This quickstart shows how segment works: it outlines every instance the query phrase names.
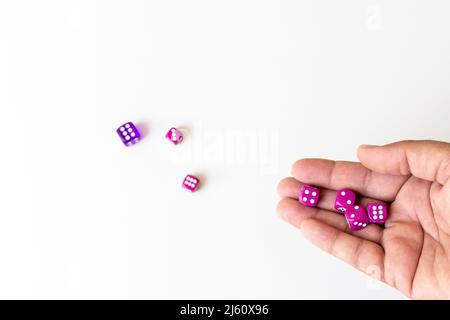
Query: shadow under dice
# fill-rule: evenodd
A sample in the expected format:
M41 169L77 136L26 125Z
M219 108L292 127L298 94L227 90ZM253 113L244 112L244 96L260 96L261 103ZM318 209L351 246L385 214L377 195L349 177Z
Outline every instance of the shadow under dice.
M356 201L356 194L354 191L347 189L342 189L337 192L337 195L335 203L335 209L340 212L345 213L349 207L354 206Z
M135 125L131 122L128 122L123 125L117 129L117 132L120 137L122 141L126 146L130 146L137 143L140 140L141 136L138 130Z
M384 223L387 219L388 215L388 209L386 204L380 203L369 203L367 206L368 217L369 217L370 222L375 223L380 223L380 224Z
M369 220L365 210L360 206L350 206L352 207L348 207L345 213L345 217L348 223L350 229L355 231L358 230L364 229L369 224Z
M318 203L320 192L317 188L305 185L306 186L303 186L300 192L299 201L304 205L310 207L315 207L319 204Z

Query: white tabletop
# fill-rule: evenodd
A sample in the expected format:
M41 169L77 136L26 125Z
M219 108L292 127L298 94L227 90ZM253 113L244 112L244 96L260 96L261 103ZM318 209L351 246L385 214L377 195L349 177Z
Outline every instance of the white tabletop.
M0 298L381 298L404 298L392 289L374 282L307 243L295 229L281 221L274 212L278 198L274 190L279 179L289 174L292 161L305 156L355 160L355 148L362 143L384 143L402 139L450 139L450 39L449 1L359 1L229 0L99 1L0 1L0 114L2 133L2 149L0 159ZM114 130L125 121L134 121L145 133L144 139L134 147L124 148ZM174 147L163 138L170 126L181 126L190 132L181 145ZM179 187L186 173L198 174L203 186L193 195Z

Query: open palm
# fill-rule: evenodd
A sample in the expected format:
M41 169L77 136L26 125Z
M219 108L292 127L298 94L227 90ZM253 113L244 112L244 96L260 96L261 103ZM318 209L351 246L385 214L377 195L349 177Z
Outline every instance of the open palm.
M297 161L292 168L293 178L287 178L281 181L278 187L278 191L282 199L278 205L278 212L283 219L301 229L305 237L317 246L341 259L363 272L380 277L381 280L394 287L410 297L418 299L450 299L450 144L431 141L404 141L381 147L371 146L361 146L357 152L361 163L332 161L319 159L306 159ZM369 202L375 200L390 203L390 215L384 226L372 224L362 231L350 231L343 215L335 212L333 208L337 189L350 188L361 194L360 203L365 206ZM321 198L317 209L303 206L298 202L298 194L303 183L322 187Z

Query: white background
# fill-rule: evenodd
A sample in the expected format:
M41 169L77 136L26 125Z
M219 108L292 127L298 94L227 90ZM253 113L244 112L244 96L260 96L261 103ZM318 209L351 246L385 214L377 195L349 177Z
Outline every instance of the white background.
M273 0L36 1L0 0L0 118L1 122L0 183L0 298L373 298L377 299L404 298L391 288L371 282L366 277L308 244L295 229L282 222L275 213L277 181L289 174L292 161L305 156L355 160L355 148L362 143L384 143L407 138L450 139L450 3L446 0L325 1ZM146 137L135 147L124 148L114 130L127 120L138 123ZM190 131L183 144L175 148L163 139L166 130L174 124ZM203 178L202 190L192 195L179 187L186 173L194 173Z

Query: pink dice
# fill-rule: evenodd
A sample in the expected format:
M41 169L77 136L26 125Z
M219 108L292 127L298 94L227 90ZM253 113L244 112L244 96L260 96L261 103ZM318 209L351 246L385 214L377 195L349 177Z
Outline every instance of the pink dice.
M176 145L182 142L183 140L183 135L181 131L179 129L175 128L171 128L167 133L165 137L171 142L175 145Z
M388 214L388 209L386 204L380 203L370 203L367 205L367 209L369 220L372 223L378 223L382 224L383 223L387 220Z
M182 186L184 188L192 192L198 191L197 190L200 182L198 178L192 175L187 175L184 180Z
M347 189L342 189L337 192L337 196L335 202L335 209L340 212L345 213L347 209L348 208L355 205L356 201L356 193L351 190Z
M364 229L369 223L370 222L367 215L365 209L360 206L351 206L347 208L345 213L345 217L348 223L350 229L355 231L358 230Z
M301 188L299 199L300 203L301 203L306 206L311 207L316 207L318 204L319 197L320 193L319 189L316 188L311 186L305 185Z

